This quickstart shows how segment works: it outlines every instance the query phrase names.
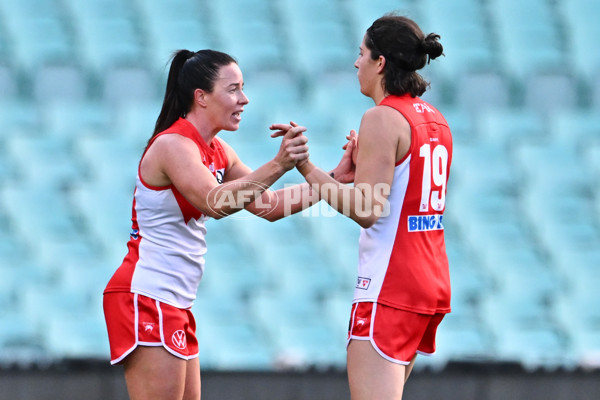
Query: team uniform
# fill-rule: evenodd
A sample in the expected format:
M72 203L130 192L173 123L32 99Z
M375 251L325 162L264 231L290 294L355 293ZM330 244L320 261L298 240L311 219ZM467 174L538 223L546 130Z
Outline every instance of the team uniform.
M431 354L435 351L435 332L444 315L450 312L450 285L448 261L445 248L443 225L446 190L452 157L452 138L447 122L438 110L420 99L405 95L387 97L378 105L391 107L400 112L409 122L411 130L411 145L406 155L396 163L385 216L380 217L372 227L360 231L358 277L354 295L348 339L370 340L376 350L387 360L407 365L416 353Z
M174 355L186 359L198 357L198 345L195 336L195 321L190 311L204 270L204 256L206 252L206 233L205 222L208 217L188 202L174 186L155 187L144 182L138 169L132 211L132 230L128 244L128 253L104 290L104 307L111 349L111 363L115 364L121 361L139 345L163 346ZM148 149L159 135L178 134L193 140L198 147L203 163L221 184L228 161L224 148L216 137L208 146L194 126L181 117L171 127L152 138Z

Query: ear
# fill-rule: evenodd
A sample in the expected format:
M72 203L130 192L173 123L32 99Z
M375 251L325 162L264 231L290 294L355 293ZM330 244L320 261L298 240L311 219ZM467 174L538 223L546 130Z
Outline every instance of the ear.
M378 63L377 72L379 74L383 73L385 67L386 61L385 57L382 55L380 55L378 59Z
M206 94L204 90L200 89L195 89L194 92L194 102L202 107L206 107L207 105L206 99L205 96Z

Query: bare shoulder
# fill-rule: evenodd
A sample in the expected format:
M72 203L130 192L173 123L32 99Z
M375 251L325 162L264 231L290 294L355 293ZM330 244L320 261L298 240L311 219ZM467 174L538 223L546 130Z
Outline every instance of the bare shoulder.
M383 106L375 106L366 111L363 116L361 123L361 131L363 130L368 133L373 131L373 134L384 134L388 135L391 133L410 128L409 124L405 117L399 112L391 107Z
M167 165L196 157L197 153L197 148L194 142L190 139L178 134L165 134L157 137L150 146L143 157L141 164L142 172L158 171L162 171L165 165Z
M179 134L162 134L156 138L150 148L150 149L154 148L163 151L168 150L173 148L177 149L186 148L191 146L195 146L194 142L191 139Z
M403 158L410 146L411 138L411 128L409 122L400 112L393 108L386 106L375 106L365 112L361 124L359 134L359 148L372 143L372 146L379 148L379 152L388 150L396 162Z
M383 106L375 106L366 111L363 116L361 122L359 140L361 135L366 135L369 137L376 137L380 139L386 138L389 140L394 138L397 140L403 132L410 132L410 125L404 116L399 112L391 107Z

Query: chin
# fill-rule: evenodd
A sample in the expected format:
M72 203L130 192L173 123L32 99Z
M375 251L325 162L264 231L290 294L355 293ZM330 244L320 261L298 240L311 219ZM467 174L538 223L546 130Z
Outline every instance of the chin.
M229 131L237 131L239 128L239 124L235 124L237 125L230 125L223 128L222 129L222 130Z

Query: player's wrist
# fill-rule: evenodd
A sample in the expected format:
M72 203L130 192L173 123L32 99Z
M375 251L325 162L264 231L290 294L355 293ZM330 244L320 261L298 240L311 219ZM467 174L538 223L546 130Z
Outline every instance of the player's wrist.
M309 161L308 161L296 166L297 170L306 178L316 167Z

